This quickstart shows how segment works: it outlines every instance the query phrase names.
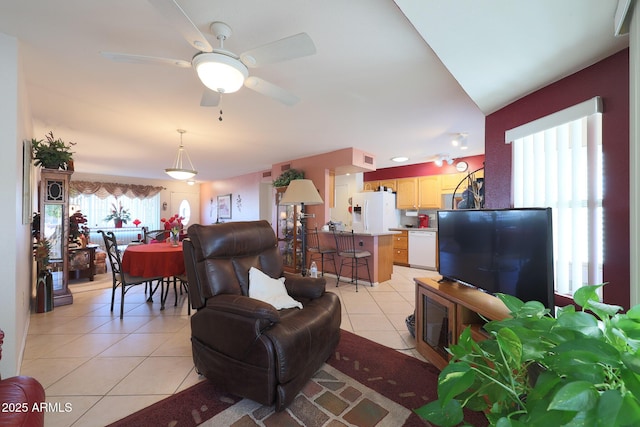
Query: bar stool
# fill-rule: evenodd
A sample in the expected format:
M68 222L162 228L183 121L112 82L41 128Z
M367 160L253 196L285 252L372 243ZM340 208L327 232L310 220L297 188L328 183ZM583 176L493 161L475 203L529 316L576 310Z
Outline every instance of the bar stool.
M336 274L338 271L336 267L335 259L336 249L334 248L320 245L318 231L317 227L307 232L306 237L306 241L307 251L310 255L309 262L309 272L311 263L319 258L321 262L320 268L322 278L324 275L324 262L325 254L333 263Z
M355 279L356 293L358 290L358 265L365 265L367 269L367 274L371 287L373 285L368 264L368 258L372 255L369 251L356 249L354 232L336 232L334 229L334 235L336 242L336 246L338 254L342 259L340 270L338 274L338 281L336 285L337 287L338 285L344 263L351 263L351 270L352 284Z

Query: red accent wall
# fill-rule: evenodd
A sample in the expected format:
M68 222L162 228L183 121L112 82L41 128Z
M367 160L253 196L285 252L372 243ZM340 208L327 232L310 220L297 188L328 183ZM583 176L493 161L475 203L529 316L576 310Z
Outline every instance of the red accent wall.
M604 302L630 307L629 190L629 50L625 49L591 66L531 94L486 117L485 128L485 204L487 208L507 208L512 206L511 189L511 145L505 144L504 135L505 131L597 96L602 96L604 110L602 119L604 175L604 281L609 283L604 289Z
M458 162L463 160L468 163L468 172L471 172L484 166L485 155L477 155L473 156L456 158L452 165L445 164L441 167L436 166L433 162L428 162L416 164L378 169L375 171L363 173L363 182L371 181L400 178L457 173L455 166Z

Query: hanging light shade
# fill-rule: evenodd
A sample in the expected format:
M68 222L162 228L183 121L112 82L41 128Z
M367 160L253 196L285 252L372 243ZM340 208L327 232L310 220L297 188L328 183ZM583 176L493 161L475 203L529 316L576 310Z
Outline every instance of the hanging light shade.
M217 92L226 94L235 92L241 88L245 80L248 76L248 69L242 62L236 59L221 53L213 52L211 53L201 53L195 56L192 60L192 64L203 84L210 89Z
M177 132L180 133L180 144L176 158L173 167L165 169L165 172L171 177L178 180L184 180L192 178L198 173L194 168L188 153L183 145L182 136L186 131L182 129L178 129ZM183 160L186 156L190 169L185 167L183 164Z

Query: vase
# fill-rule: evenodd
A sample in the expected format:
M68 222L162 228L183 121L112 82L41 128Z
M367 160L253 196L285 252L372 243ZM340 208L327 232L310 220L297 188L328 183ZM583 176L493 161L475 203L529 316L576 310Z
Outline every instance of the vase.
M115 226L115 228L122 228L123 222L124 221L116 219L114 220Z
M36 289L36 312L39 313L50 312L53 308L53 280L51 271L47 269L48 270L39 270L38 275Z
M171 246L175 247L179 246L179 233L177 233L171 232L169 238Z

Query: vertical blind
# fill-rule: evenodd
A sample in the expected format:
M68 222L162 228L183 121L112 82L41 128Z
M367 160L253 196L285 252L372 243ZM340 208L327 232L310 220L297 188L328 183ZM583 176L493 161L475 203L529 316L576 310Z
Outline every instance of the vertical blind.
M534 124L527 124L525 130L517 128L506 133L507 142L512 142L512 186L514 207L551 207L553 216L555 284L557 293L570 295L581 286L589 284L598 284L602 282L603 247L602 208L602 152L601 129L601 102L597 97L596 102L586 101L597 108L584 110L585 102L555 115L549 116Z

